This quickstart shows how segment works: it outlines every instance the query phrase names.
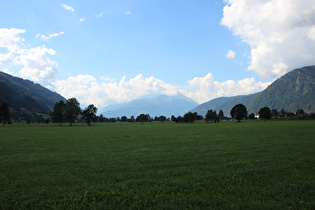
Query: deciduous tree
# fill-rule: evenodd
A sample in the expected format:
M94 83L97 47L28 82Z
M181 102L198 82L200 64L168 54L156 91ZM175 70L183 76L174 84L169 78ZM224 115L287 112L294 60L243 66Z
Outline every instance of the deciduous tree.
M267 120L271 119L272 115L270 108L266 107L264 107L260 109L258 113L260 118L266 120Z
M185 114L184 117L184 121L186 122L190 122L191 123L195 121L197 117L197 113L196 112L192 113L193 112L189 112Z
M0 122L2 122L3 126L3 128L5 124L10 122L10 113L9 108L7 104L8 103L3 103L0 107Z
M137 116L136 121L139 122L149 122L150 120L150 115L148 114L139 114L141 115Z
M220 108L218 115L219 119L222 119L224 116L223 110L221 109Z
M53 108L52 116L52 120L57 123L60 123L60 125L61 127L61 124L64 120L65 116L65 105L64 101L61 100L55 104Z
M96 114L97 112L97 108L92 104L90 105L83 110L82 115L82 119L83 119L87 122L88 126L91 126L91 121L96 119L97 118Z
M77 100L76 98L71 98L67 100L65 107L65 119L70 123L70 127L74 121L75 123L75 121L80 113L81 113L80 104Z
M166 119L166 116L162 116L162 115L158 118L161 123L164 123L162 122L166 121L167 117Z
M236 122L240 122L242 119L246 118L247 114L247 110L245 106L242 104L238 104L234 106L230 112L230 115L238 121Z
M248 115L248 119L252 119L250 120L255 119L255 115L256 114L252 113Z
M213 114L215 114L213 110L211 109L212 110L208 110L205 116L206 121L209 122L210 120L210 122L214 121L215 117L215 115Z
M279 116L279 112L275 109L274 109L270 112L272 112L272 117L278 118L277 117Z
M126 122L128 118L126 116L122 116L121 118L121 122Z

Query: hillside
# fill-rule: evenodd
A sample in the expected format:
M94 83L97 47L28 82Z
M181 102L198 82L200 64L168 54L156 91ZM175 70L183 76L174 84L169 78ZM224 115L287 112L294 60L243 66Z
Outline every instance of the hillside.
M280 78L276 80L267 88L256 97L247 104L247 108L252 112L258 112L261 107L267 106L271 109L276 109L279 111L284 108L287 111L295 112L298 107L303 110L307 112L315 112L315 66L309 66L297 69L296 69L284 75Z
M56 102L62 100L67 100L60 95L45 88L40 85L28 80L26 80L16 77L10 75L0 71L0 104L6 102L10 107L23 109L32 112L44 113L46 114L51 112L53 107Z
M221 109L223 112L225 116L229 116L230 111L234 105L241 103L243 104L247 104L247 103L258 95L258 93L254 93L256 94L244 95L242 95L230 97L222 97L211 100L202 104L191 110L189 111L193 112L197 112L199 115L203 115L204 116L207 112L208 110L213 109L211 110L216 110L217 112Z
M247 107L248 113L253 113L257 114L260 109L265 106L269 107L271 109L276 109L279 111L282 109L292 112L296 112L297 108L302 109L306 112L315 112L315 66L308 66L302 68L296 69L288 73L276 80L267 88L263 91L258 93L243 96L225 97L217 98L202 104L191 110L192 112L196 112L201 115L205 115L208 110L212 109L218 111L222 109L225 116L229 116L230 111L234 105L241 103Z
M113 106L108 110L102 113L106 117L118 117L125 116L129 117L133 115L135 117L141 114L148 114L153 117L156 116L161 116L161 115L169 117L172 115L178 116L184 114L194 107L199 105L191 99L179 94L180 95L172 96L162 95L149 99L150 98L138 99L134 100L127 103L120 104Z

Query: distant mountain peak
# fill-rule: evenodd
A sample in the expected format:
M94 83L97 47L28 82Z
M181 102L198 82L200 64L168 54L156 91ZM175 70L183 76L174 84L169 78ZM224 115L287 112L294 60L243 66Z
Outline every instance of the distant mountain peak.
M137 116L141 114L148 114L151 116L159 116L163 115L169 117L173 115L177 116L182 115L189 111L191 109L198 105L198 104L191 99L181 94L173 95L166 95L160 94L162 95L157 95L153 97L143 97L140 99L136 99L129 102L110 106L106 111L102 113L105 117L118 117L125 116L129 117L132 115Z

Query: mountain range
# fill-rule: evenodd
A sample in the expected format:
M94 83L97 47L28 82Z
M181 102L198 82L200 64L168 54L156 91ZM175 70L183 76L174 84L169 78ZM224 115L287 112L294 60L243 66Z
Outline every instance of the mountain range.
M181 94L178 94L173 96L161 95L151 98L136 99L127 103L119 104L114 106L108 107L106 111L102 112L103 116L108 117L118 117L125 116L129 117L133 115L135 117L141 114L148 114L153 117L156 116L161 116L161 115L169 117L173 115L178 116L183 115L189 110L197 106L199 104L187 97Z
M204 115L210 109L218 111L222 109L225 116L229 116L231 108L239 103L243 104L247 107L248 113L253 113L257 114L260 109L265 106L279 111L283 109L287 111L294 112L298 109L302 109L306 112L315 112L315 66L307 66L302 68L296 69L284 75L276 80L263 91L258 93L229 97L220 97L199 105L191 99L180 94L172 96L161 95L149 98L144 98L131 101L127 103L106 106L100 113L105 117L137 116L141 114L148 114L153 117L162 115L170 117L171 115L178 116L182 116L189 111L196 112L200 115ZM12 76L0 71L0 104L5 102L12 108L17 108L26 110L32 113L50 113L55 103L61 100L66 101L64 97L56 93L51 91L44 87L31 81Z

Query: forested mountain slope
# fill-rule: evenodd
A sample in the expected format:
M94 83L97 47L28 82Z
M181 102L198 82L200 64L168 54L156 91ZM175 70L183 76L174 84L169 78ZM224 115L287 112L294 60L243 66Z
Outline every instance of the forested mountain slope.
M192 112L196 112L201 115L205 115L207 111L211 109L218 111L222 109L225 116L229 116L231 108L237 104L244 104L247 108L248 113L253 113L257 114L260 108L267 106L271 109L276 109L279 111L282 109L289 112L296 112L298 108L302 109L306 112L315 112L315 66L307 66L302 68L296 69L284 75L280 78L276 80L262 92L243 96L223 97L214 99L202 104L191 110Z
M60 95L45 88L40 85L28 80L26 80L16 77L10 75L0 71L0 104L7 103L9 107L20 108L33 112L44 113L50 113L54 105L57 101L63 100L65 101L66 99Z
M284 75L275 81L267 88L256 97L247 104L247 109L253 111L258 112L260 108L266 106L271 109L275 109L279 110L283 109L287 111L294 112L298 109L302 109L306 112L315 112L315 66L307 66L302 68L296 69Z

